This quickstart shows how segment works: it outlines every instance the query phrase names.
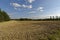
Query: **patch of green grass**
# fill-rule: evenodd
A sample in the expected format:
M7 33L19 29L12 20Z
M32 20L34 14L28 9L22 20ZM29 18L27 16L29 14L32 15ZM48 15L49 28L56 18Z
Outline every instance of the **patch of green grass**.
M48 40L60 40L60 30L55 30L55 34L52 34L48 35Z

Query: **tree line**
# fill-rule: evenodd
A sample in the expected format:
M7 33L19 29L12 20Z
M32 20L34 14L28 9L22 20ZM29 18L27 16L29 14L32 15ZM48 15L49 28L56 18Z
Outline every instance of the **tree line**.
M34 19L26 18L14 19L10 19L12 20L23 21L60 21L60 17L58 16L50 16L49 18L39 19Z
M9 15L4 11L0 9L0 22L5 21L9 21L10 19Z

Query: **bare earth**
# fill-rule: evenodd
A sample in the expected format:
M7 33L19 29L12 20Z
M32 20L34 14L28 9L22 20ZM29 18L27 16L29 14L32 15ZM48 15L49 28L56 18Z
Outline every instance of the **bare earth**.
M60 40L60 21L10 21L6 22L1 22L0 25L0 40Z

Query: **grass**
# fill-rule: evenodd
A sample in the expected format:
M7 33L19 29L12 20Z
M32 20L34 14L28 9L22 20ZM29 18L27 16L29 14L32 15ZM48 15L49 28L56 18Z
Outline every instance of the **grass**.
M60 40L60 21L10 21L6 22L1 22L0 25L0 40Z

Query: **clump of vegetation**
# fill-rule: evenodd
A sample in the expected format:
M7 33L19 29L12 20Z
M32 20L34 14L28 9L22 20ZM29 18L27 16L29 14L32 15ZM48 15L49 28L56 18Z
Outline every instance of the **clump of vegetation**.
M3 12L0 8L0 22L5 21L9 21L10 19L9 15L4 11Z

